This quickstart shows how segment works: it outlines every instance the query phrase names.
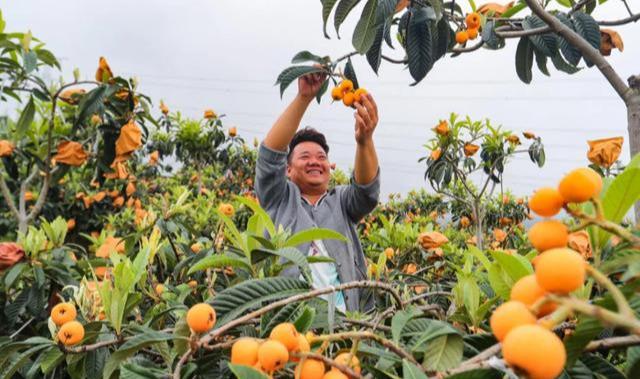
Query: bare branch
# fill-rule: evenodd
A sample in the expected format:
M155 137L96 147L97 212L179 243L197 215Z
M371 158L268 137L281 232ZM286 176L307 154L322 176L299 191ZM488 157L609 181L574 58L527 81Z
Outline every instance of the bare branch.
M404 64L408 63L408 60L406 59L399 60L386 56L383 54L382 53L381 58L391 63L398 64Z
M618 20L608 21L599 21L598 24L602 26L617 26L626 24L640 20L640 13L636 14L633 14L630 16L626 18Z
M585 351L592 351L604 349L608 350L610 349L621 348L640 345L640 337L633 335L629 336L615 337L592 341L586 346Z
M20 214L11 195L10 191L2 174L0 174L0 190L6 202L8 207L17 219L19 219L20 215Z
M484 40L481 39L479 42L474 45L470 47L460 48L453 48L452 51L454 53L466 53L474 51L480 49L484 44Z

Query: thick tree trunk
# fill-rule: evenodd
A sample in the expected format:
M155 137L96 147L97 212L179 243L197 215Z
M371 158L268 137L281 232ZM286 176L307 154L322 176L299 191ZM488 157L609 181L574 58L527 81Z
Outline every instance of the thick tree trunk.
M630 147L631 158L640 153L640 75L632 76L628 79L629 87L633 90L633 94L629 96L626 102L628 119L629 147ZM640 224L640 201L637 201L634 207L635 220L636 224Z

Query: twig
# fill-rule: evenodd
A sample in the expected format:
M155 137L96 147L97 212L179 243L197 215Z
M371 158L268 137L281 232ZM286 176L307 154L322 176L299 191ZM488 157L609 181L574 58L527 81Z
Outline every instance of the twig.
M453 48L452 51L454 53L465 53L474 51L479 49L484 45L485 41L481 39L479 42L474 45L469 47L459 48Z
M602 26L617 26L626 24L640 20L640 13L632 15L631 16L623 19L610 21L599 21L598 24Z
M292 356L304 359L312 359L321 361L330 366L335 368L339 370L350 378L360 379L364 378L360 375L347 366L337 363L333 360L320 354L312 353L299 352L297 353L293 353Z
M191 348L184 353L176 365L173 375L173 379L181 379L180 375L182 367L189 357L193 352Z
M16 331L8 338L12 339L16 336L23 330L33 321L36 319L33 317L26 322Z
M610 324L622 327L627 329L632 333L640 336L640 321L634 318L630 318L604 308L593 305L581 300L571 297L562 297L554 295L548 295L552 300L562 305L568 306L570 308L581 313L597 318L606 324Z
M452 294L451 292L443 291L434 291L430 292L424 293L409 299L409 300L405 301L404 304L405 305L409 304L421 299L433 296L451 296Z
M387 332L391 331L391 328L383 325L377 325L376 323L362 320L348 319L344 319L343 321L350 324L366 327L370 328L374 330L378 329L382 331Z
M126 339L117 339L113 340L98 342L93 344L80 346L75 348L68 348L60 344L60 349L65 353L74 354L78 354L90 351L93 351L103 347L109 346L124 342Z
M409 62L407 61L409 60L405 59L400 60L394 59L383 54L382 53L381 58L391 63L398 64L405 64Z
M373 333L369 331L365 331L361 332L345 332L327 335L315 336L311 339L310 343L318 341L331 341L349 339L367 339L372 340L384 346L397 355L420 367L420 364L416 361L414 357L399 346L390 341L385 338Z
M615 284L605 275L590 265L587 265L586 269L587 273L593 277L599 284L609 291L618 308L618 312L623 316L630 318L635 318L635 314L633 310L630 306L625 296Z
M585 351L608 350L610 349L621 348L640 345L640 337L633 335L632 336L614 337L598 340L592 341L586 346Z

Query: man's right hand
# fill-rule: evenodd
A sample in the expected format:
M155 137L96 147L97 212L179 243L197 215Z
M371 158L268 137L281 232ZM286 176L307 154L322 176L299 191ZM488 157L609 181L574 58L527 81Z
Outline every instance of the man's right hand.
M314 73L301 76L298 80L298 95L303 98L310 101L315 97L323 83L326 79L327 75L326 73Z

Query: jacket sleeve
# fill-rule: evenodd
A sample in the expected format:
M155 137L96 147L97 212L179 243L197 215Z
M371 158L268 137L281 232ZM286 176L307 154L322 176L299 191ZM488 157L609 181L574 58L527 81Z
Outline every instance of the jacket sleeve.
M259 147L256 165L256 171L255 188L257 196L261 206L266 210L276 209L284 197L287 189L286 162L287 152L274 150L261 143Z
M375 209L379 201L380 189L380 170L379 167L374 179L370 183L363 185L356 183L353 175L352 174L350 184L344 187L343 191L341 191L341 203L352 222L357 223L366 215Z

